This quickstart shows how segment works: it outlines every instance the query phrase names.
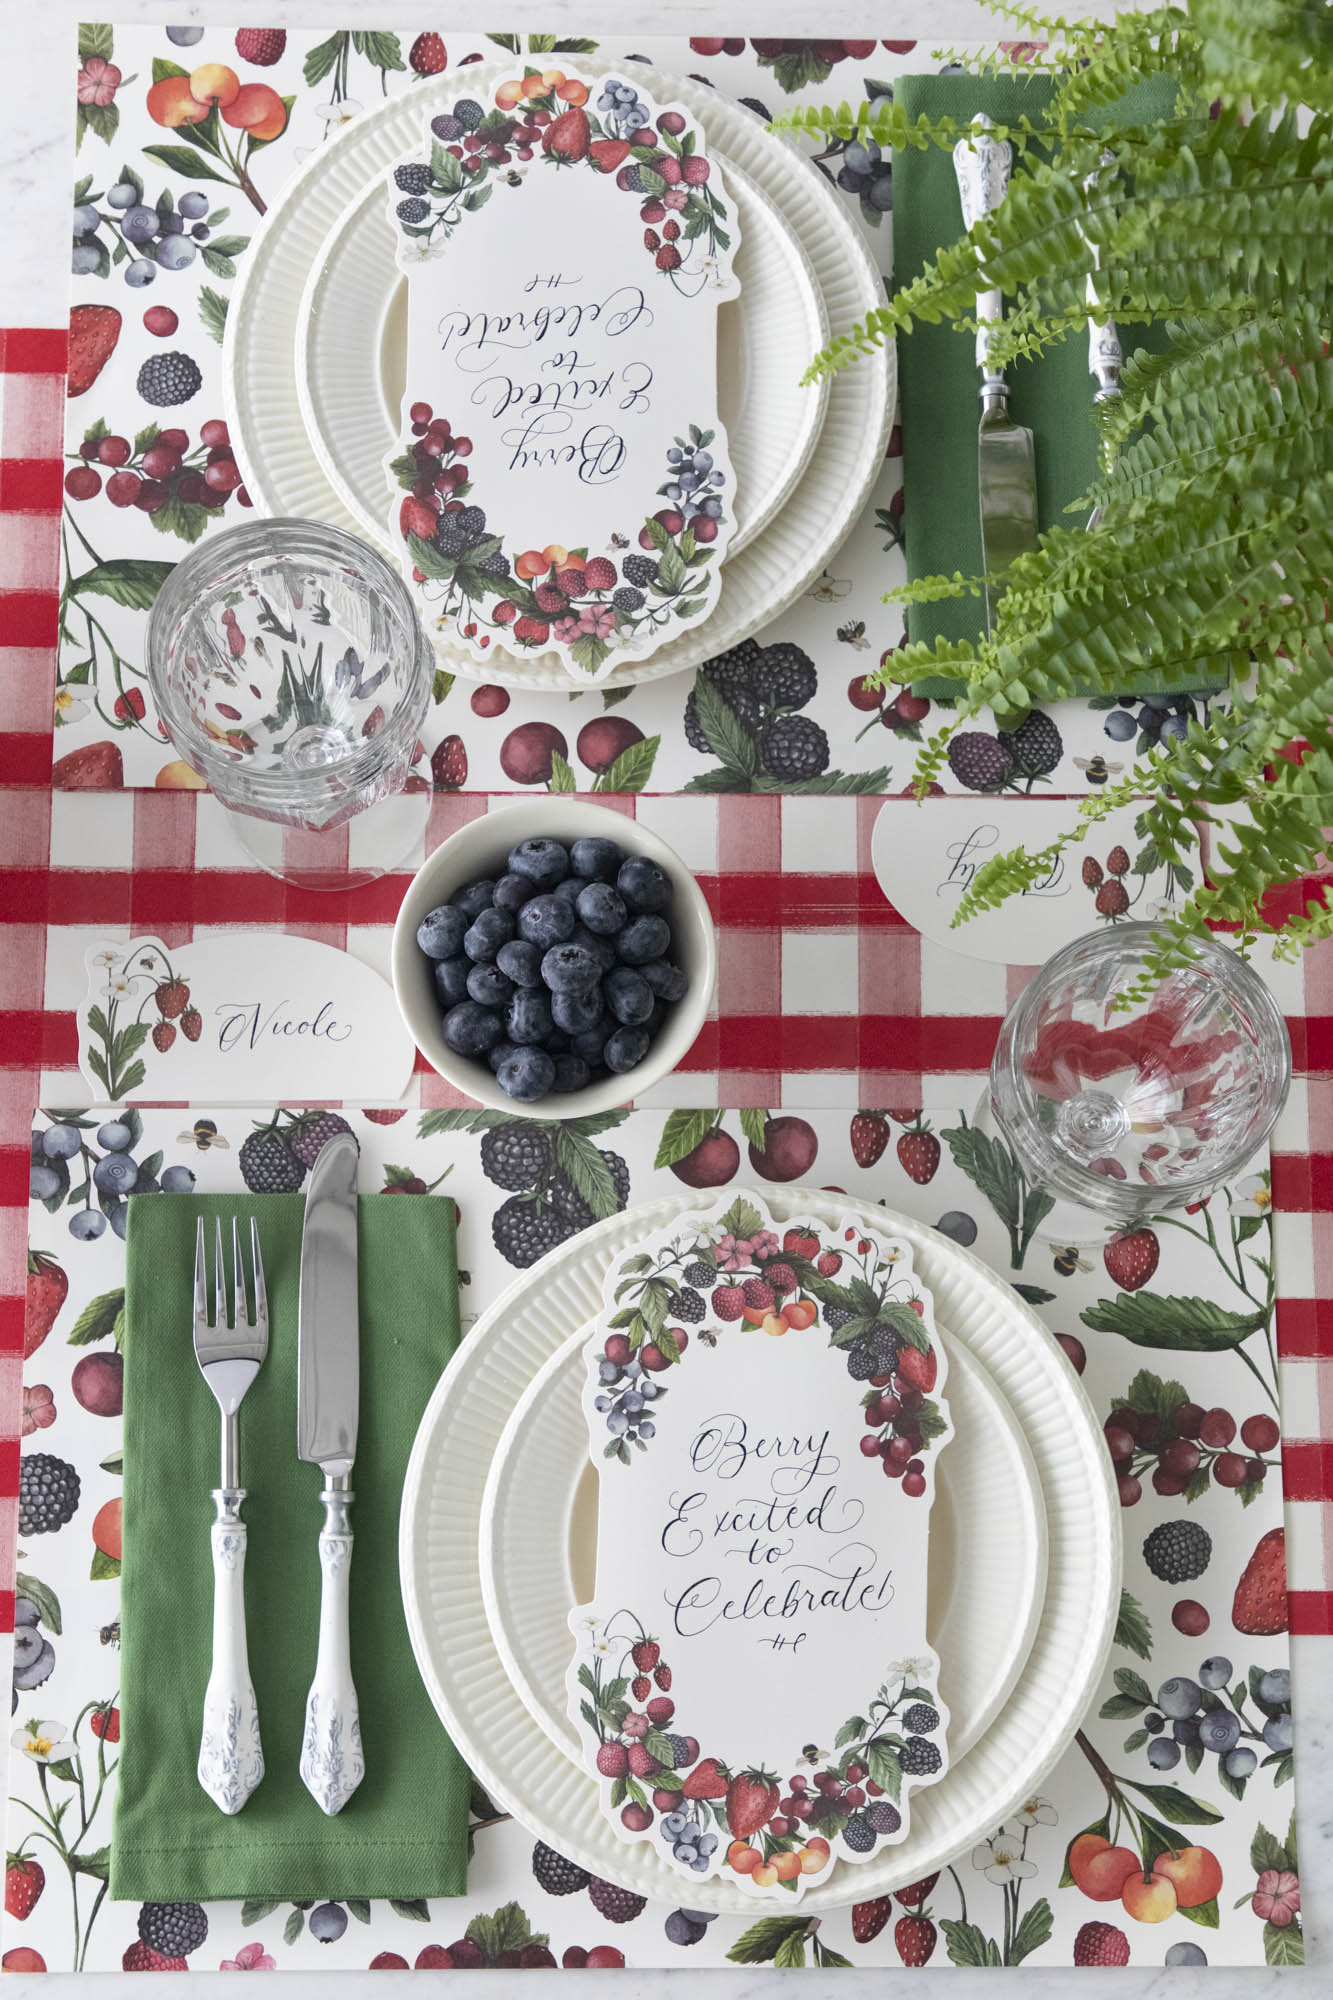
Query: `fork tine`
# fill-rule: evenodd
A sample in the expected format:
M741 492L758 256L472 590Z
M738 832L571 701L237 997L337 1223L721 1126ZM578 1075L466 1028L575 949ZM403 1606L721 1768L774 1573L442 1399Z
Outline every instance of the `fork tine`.
M215 1219L215 1244L216 1250L215 1291L216 1325L220 1327L228 1325L225 1286L225 1266L224 1249L220 1218Z
M207 1325L206 1266L206 1259L203 1217L199 1216L197 1221L194 1281L194 1316L196 1325Z
M249 1322L244 1266L242 1261L237 1217L233 1215L231 1232L233 1275L233 1311L232 1326L237 1329Z
M250 1220L250 1241L252 1258L255 1307L255 1322L267 1328L268 1308L258 1229L256 1219L252 1216Z

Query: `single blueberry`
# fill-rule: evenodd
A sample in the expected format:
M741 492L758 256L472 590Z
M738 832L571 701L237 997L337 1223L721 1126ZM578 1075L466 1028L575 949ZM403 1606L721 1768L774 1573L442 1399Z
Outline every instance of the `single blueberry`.
M1181 1941L1169 1946L1164 1958L1164 1966L1206 1966L1209 1962L1205 1951L1198 1945L1190 1941Z
M514 983L493 963L481 963L472 965L467 978L467 991L470 998L484 1006L499 1008L506 1007L515 990Z
M591 1030L575 1033L572 1038L571 1047L573 1053L578 1056L592 1069L602 1065L605 1036L599 1026Z
M47 1157L69 1159L79 1152L81 1143L81 1131L71 1124L58 1123L50 1126L44 1133L42 1139L43 1151Z
M684 997L689 985L688 975L679 967L667 959L654 959L640 965L640 973L654 994L663 1001L673 1003Z
M156 236L159 226L159 218L155 209L141 203L130 208L124 213L121 224L122 233L131 243L142 244L150 241Z
M1159 1734L1165 1729L1165 1720L1160 1714L1150 1711L1143 1716L1143 1726L1151 1736Z
M517 916L519 936L544 950L569 940L575 928L575 912L569 903L549 894L538 894L526 903Z
M100 218L95 205L85 203L76 205L72 212L72 223L73 233L78 236L90 235L98 229Z
M467 981L472 963L465 957L459 955L436 963L434 967L434 980L438 998L446 1008L456 1005L467 997Z
M553 995L551 1006L552 1017L558 1028L576 1037L598 1026L602 1019L603 1005L599 990L595 988L586 991L558 992Z
M470 923L481 911L491 906L496 885L493 880L483 879L467 885L458 891L451 899L452 903L462 911Z
M464 1000L443 1016L442 1033L447 1047L456 1054L469 1057L482 1056L499 1040L503 1031L501 1019L497 1013L471 1000Z
M1170 1719L1186 1719L1193 1716L1200 1706L1201 1690L1197 1683L1188 1677L1179 1676L1166 1680L1158 1690L1156 1707Z
M572 934L572 941L581 946L593 957L601 971L608 971L618 962L615 939L598 934L580 922Z
M507 873L496 882L492 899L495 907L516 911L534 895L533 882L521 875Z
M586 879L578 875L571 874L562 879L551 892L559 901L576 904L579 896L588 885Z
M30 1199L44 1201L53 1197L62 1191L61 1177L55 1168L44 1165L33 1165L30 1169Z
M418 927L417 938L421 950L431 959L442 960L454 957L462 950L464 935L468 927L468 917L458 905L444 905L429 912Z
M125 282L133 288L141 288L155 281L157 267L150 259L140 257L132 260L124 267ZM74 254L77 260L80 246L76 246Z
M486 1059L492 1073L497 1073L501 1063L514 1051L516 1045L506 1038L496 1043L494 1047L488 1052Z
M939 1220L936 1225L937 1230L954 1240L964 1247L968 1247L976 1241L978 1230L975 1219L963 1211L947 1211Z
M619 893L610 883L597 881L586 886L579 895L577 906L579 918L590 931L599 935L612 936L623 928L628 918L627 906Z
M154 254L158 264L166 269L174 271L187 268L197 257L197 247L190 237L179 234L172 234L163 237L156 246Z
M139 1173L138 1164L125 1154L112 1152L99 1160L93 1170L93 1181L99 1192L116 1195L124 1195L134 1189Z
M209 203L207 195L197 191L190 191L181 196L178 206L182 217L193 222L202 219L208 212Z
M311 1911L308 1919L311 1935L323 1943L336 1942L347 1929L348 1917L346 1910L339 1903L330 1901L319 1905Z
M1137 724L1133 716L1122 709L1118 709L1107 715L1103 725L1105 735L1113 741L1122 742L1130 740L1137 732Z
M109 206L118 210L126 210L139 202L139 191L131 182L118 182L109 189L106 198Z
M492 908L481 910L463 937L463 949L469 959L476 963L493 961L501 946L512 939L515 933L515 918L512 911Z
M517 1048L496 1072L497 1082L509 1097L521 1102L534 1102L546 1096L555 1084L555 1061L543 1050L534 1046L524 1046Z
M1225 1769L1232 1778L1240 1780L1250 1776L1257 1765L1257 1754L1247 1745L1241 1745L1231 1750L1224 1758Z
M618 1028L606 1042L603 1057L607 1068L614 1074L624 1074L636 1067L647 1053L651 1039L645 1028L626 1025Z
M509 853L508 866L510 872L525 876L540 890L550 890L570 872L570 855L563 844L551 838L535 837L520 843Z
M1197 1679L1204 1689L1214 1690L1229 1686L1233 1670L1231 1661L1223 1656L1211 1656L1202 1663Z
M1147 1748L1147 1760L1154 1769L1165 1771L1171 1769L1180 1761L1181 1753L1180 1746L1168 1737L1159 1737L1150 1742Z
M658 863L643 855L631 855L624 862L616 877L616 886L627 904L636 911L658 912L666 908L671 899L671 880Z
M522 939L513 939L500 947L495 962L502 973L518 987L531 988L541 985L541 950L537 945Z
M553 1088L557 1093L566 1094L581 1090L587 1085L589 1078L589 1068L587 1062L571 1051L555 1055L554 1061L555 1075Z
M585 837L575 840L571 849L571 858L574 871L580 876L613 883L626 858L623 849L614 841L599 837Z
M683 1864L692 1866L699 1858L697 1847L691 1841L683 1841L674 1848L674 1856L677 1861Z
M571 941L553 946L544 953L541 967L543 983L553 992L589 991L596 986L601 970L598 960L579 943Z
M520 989L512 996L506 1017L506 1029L509 1039L517 1045L534 1046L545 1044L553 1029L551 1006L546 993L539 989Z
M1280 1714L1269 1718L1263 1728L1263 1738L1269 1750L1278 1753L1287 1752L1292 1749L1294 1735L1292 1717L1288 1714Z
M1193 1718L1173 1719L1172 1726L1172 1737L1175 1742L1185 1745L1199 1741L1199 1725Z
M172 1193L191 1193L195 1185L196 1178L192 1170L182 1165L173 1165L165 1170L161 1178L161 1187L163 1192Z
M69 1223L69 1231L78 1241L89 1241L97 1239L104 1233L108 1220L99 1210L85 1209L75 1213Z
M104 254L95 241L76 241L72 246L70 267L73 275L89 276L98 270ZM137 282L130 275L137 265L147 260L135 260L134 264L127 266L126 275L127 282ZM147 269L155 274L155 266L148 262Z
M1240 1719L1229 1709L1220 1709L1203 1716L1199 1723L1199 1740L1204 1749L1219 1755L1225 1755L1238 1744L1241 1731Z
M1265 1672L1261 1677L1258 1688L1258 1699L1265 1704L1277 1707L1290 1702L1291 1693L1290 1669L1280 1668Z
M616 942L619 957L625 964L638 966L663 957L669 948L671 941L670 929L664 919L657 915L648 914L635 917L620 934Z
M127 1151L133 1142L133 1134L129 1125L116 1119L103 1125L97 1131L97 1143L106 1151Z
M653 1010L655 1003L652 991L640 974L628 966L621 966L608 973L602 986L607 1004L619 1023L630 1026L639 1026L647 1022Z
M694 1921L681 1909L671 1911L665 1921L664 1930L668 1941L680 1946L690 1946L700 1941L706 1934L704 1925Z

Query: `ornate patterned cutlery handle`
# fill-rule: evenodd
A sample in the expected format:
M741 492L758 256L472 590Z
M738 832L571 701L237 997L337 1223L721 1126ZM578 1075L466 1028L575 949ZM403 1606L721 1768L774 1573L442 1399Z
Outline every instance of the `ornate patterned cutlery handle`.
M1119 396L1121 392L1120 378L1123 361L1123 351L1114 320L1108 316L1102 324L1089 317L1089 370L1097 384L1095 402ZM1091 308L1098 304L1097 281L1100 260L1098 247L1084 228L1081 233L1092 252L1093 264L1086 281L1086 301ZM1102 154L1100 167L1116 166L1115 157L1109 150ZM1084 183L1085 191L1095 187L1100 177L1099 170L1091 174Z
M221 1488L212 1493L218 1515L210 1530L214 1581L212 1666L204 1701L202 1737L197 1772L200 1784L223 1812L232 1815L240 1811L265 1774L256 1701L248 1661L243 1580L248 1533L239 1513L245 1489Z
M970 231L981 218L999 207L1008 190L1012 165L1011 142L990 137L993 120L983 113L973 122L987 129L974 139L960 139L953 149L953 159L965 226ZM1002 372L990 361L993 339L1003 315L1003 298L999 288L990 288L977 294L977 317L983 323L977 333L976 362L986 382L1002 383Z
M303 1742L299 1770L304 1783L326 1815L336 1815L348 1801L365 1775L356 1690L352 1678L349 1645L349 1586L353 1539L349 1515L353 1494L346 1486L329 1482L320 1495L326 1518L318 1540L322 1579L318 1651L315 1675L307 1699Z

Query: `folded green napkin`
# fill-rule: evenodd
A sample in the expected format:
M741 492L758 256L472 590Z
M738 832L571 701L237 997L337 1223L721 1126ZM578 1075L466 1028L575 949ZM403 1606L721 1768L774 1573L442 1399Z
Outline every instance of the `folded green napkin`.
M904 458L904 530L908 577L979 573L982 566L977 478L978 376L974 335L947 323L917 325L898 342ZM1040 524L1075 524L1063 511L1097 476L1097 451L1087 333L1082 328L1059 342L1037 361L1007 364L1011 411L1034 435ZM940 248L964 234L951 151L933 146L894 154L894 275L899 289L917 276ZM985 111L999 124L1016 123L1020 115L1039 125L1055 89L1046 77L904 76L895 85L895 103L911 118L968 120ZM908 627L912 641L969 640L985 634L984 606L979 598L967 596L909 608ZM1117 124L1148 122L1169 114L1177 91L1171 79L1155 78L1128 94L1116 111ZM1165 343L1164 327L1135 325L1121 331L1128 352L1137 346L1159 352ZM931 697L959 692L961 682L938 675L917 683L916 691Z
M315 1663L320 1591L318 1469L296 1457L298 1275L304 1199L298 1195L186 1197L132 1199L127 1248L121 1692L122 1737L111 1866L111 1896L134 1900L416 1898L459 1895L466 1887L469 1777L428 1700L412 1654L400 1595L397 1544L402 1481L421 1413L460 1335L454 1204L448 1199L371 1197L359 1200L361 1373L351 1586L351 1649L366 1760L365 1780L339 1816L326 1818L297 1775L305 1700ZM218 1480L219 1415L193 1357L191 1291L197 1216L211 1238L216 1215L229 1242L232 1215L258 1217L271 1315L270 1350L240 1412L241 1482L248 1492L247 1626L266 1766L264 1780L237 1816L224 1816L199 1787L195 1773L211 1642L210 1492Z

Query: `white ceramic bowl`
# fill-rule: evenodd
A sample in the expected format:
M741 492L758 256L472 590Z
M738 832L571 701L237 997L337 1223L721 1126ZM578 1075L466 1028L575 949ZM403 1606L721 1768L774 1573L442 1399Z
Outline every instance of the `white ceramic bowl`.
M701 890L674 850L634 819L600 806L550 794L492 811L456 831L428 857L407 890L396 921L392 946L392 978L401 1014L419 1049L440 1075L489 1108L538 1119L574 1118L621 1106L672 1071L695 1040L707 1016L716 979L716 945L712 918ZM533 837L552 837L568 844L581 837L604 837L657 862L672 880L673 896L666 914L672 930L672 956L691 981L686 996L672 1007L642 1062L626 1074L601 1076L581 1091L551 1095L535 1103L521 1103L504 1095L486 1063L456 1055L446 1046L441 1031L442 1010L434 988L431 963L420 950L415 933L424 916L472 881L502 875L507 854L516 844Z

